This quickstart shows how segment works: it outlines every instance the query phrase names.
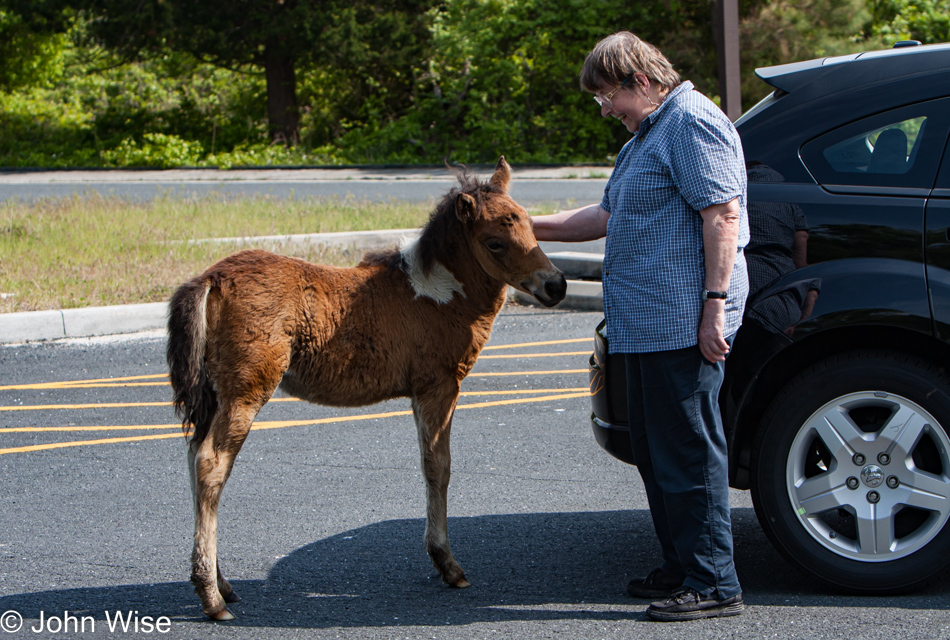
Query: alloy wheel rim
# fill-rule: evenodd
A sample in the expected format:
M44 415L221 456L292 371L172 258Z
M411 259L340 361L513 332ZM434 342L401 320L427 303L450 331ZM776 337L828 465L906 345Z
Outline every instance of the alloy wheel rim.
M904 397L879 391L863 391L841 396L824 405L808 418L792 442L786 464L786 485L793 510L799 522L814 540L837 555L865 562L885 562L907 556L923 548L941 532L950 515L950 437L933 416L919 405Z

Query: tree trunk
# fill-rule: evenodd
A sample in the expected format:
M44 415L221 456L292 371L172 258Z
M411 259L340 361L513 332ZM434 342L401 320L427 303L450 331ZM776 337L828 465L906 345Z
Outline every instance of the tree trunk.
M267 89L269 130L271 142L282 142L289 146L299 143L299 112L296 94L296 82L293 58L286 54L275 51L276 47L268 46L265 55L265 70Z
M713 34L717 51L718 67L718 79L721 108L733 122L742 115L740 69L738 0L714 0L713 5Z

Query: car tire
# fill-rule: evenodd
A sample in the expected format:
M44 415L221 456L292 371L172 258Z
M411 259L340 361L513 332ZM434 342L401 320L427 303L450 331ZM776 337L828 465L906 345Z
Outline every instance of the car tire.
M900 594L943 580L950 570L950 378L944 369L917 357L888 351L863 351L836 355L808 368L787 384L768 407L756 435L751 458L751 491L759 521L772 543L791 564L837 589L864 594Z

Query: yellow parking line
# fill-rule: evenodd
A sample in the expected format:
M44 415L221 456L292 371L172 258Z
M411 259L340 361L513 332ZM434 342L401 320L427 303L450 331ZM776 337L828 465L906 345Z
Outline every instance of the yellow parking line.
M0 449L0 455L48 450L80 446L119 443L180 437L179 433L159 434L58 443L52 443ZM267 421L256 423L252 426L252 430L263 430L283 428L295 426L306 426L367 420L411 415L412 411L404 410L377 414L341 416L329 418L291 421ZM522 404L571 399L589 396L587 389L580 393L570 393L528 398L513 399L458 405L456 409L470 409L517 404ZM139 426L111 427L75 427L62 429L82 430L103 429L162 429L180 427L180 425L141 425ZM21 431L20 427L13 429L5 429L0 432ZM41 430L47 428L24 428L21 430Z
M592 342L593 338L591 337L586 338L559 340L521 343L504 345L495 345L483 347L483 350L493 350L515 348L538 346L544 346L558 344L568 344L586 342Z
M149 407L170 407L173 403L165 401L157 402L102 403L72 404L28 405L0 406L0 412L7 411L61 410L65 409L70 410ZM566 389L538 389L506 390L467 392L461 392L459 396L500 395L516 395L578 391L582 391L586 388L568 388ZM306 402L298 398L289 397L285 398L271 398L267 403L298 402ZM0 433L4 433L4 429L0 428Z
M181 423L175 424L135 425L77 426L45 427L18 427L0 428L0 435L12 433L60 432L108 431L154 430L161 429L181 429Z
M142 387L148 387L169 386L171 382L165 381L161 382L143 382L133 383L103 384L102 383L96 384L79 384L55 388L55 390L88 389L95 388L119 388Z
M590 355L591 351L566 352L537 353L525 354L481 355L478 360L489 359L538 358L543 357L575 356L578 355Z
M310 420L282 421L265 421L252 424L251 430L263 430L276 429L297 426L306 426L324 424L334 424L340 422L346 422L385 418L412 415L412 410L400 410L391 412L376 414L347 416Z
M20 385L0 386L0 391L5 390L61 390L103 388L116 388L150 386L169 386L169 381L157 382L136 382L113 384L104 384L95 380L64 383L43 383ZM587 369L573 369L557 371L530 371L487 373L471 373L468 377L477 376L543 375L566 373L586 373ZM588 350L583 352L568 352L547 354L499 355L482 356L480 359L520 357L521 358L583 355L591 353ZM143 377L167 377L166 373L154 376L140 376Z
M159 402L141 402L119 403L104 403L70 404L30 405L0 406L0 412L9 411L20 411L53 410L68 409L72 410L87 409L123 408L144 407L153 407L170 406L171 402L161 401Z
M499 372L490 372L470 373L467 377L492 377L540 375L571 374L580 373L588 373L588 369L570 369L568 370L556 370L534 371Z
M103 386L107 387L142 386L159 386L167 383L168 373L155 374L69 381L60 381L14 385L0 385L0 391L11 390L32 390L55 389L87 388ZM530 342L501 345L484 346L483 351L563 344L590 342L592 338L570 339ZM583 355L591 352L589 350L578 352L563 352L532 354L515 354L502 356L492 355L481 356L481 358L553 357L560 356ZM152 379L165 378L164 382L132 382Z
M584 389L583 392L544 396L535 398L521 399L513 399L461 405L456 408L463 409L485 408L487 407L502 406L516 404L524 404L558 400L572 399L590 396L589 389Z
M168 373L160 374L132 376L124 377L83 380L73 381L60 381L44 383L35 383L19 385L10 385L0 386L0 391L7 390L28 390L51 389L70 388L76 385L86 385L96 383L109 383L159 378L168 378Z
M579 387L575 388L547 389L502 390L494 391L461 392L459 396L473 396L496 395L516 395L532 393L567 393L574 392L589 391L588 387Z
M33 385L18 385L7 387L0 387L0 391L5 390L45 390L58 391L78 389L139 387L150 386L167 386L170 384L167 380L159 382L133 382L108 384L100 382L79 382L66 384L54 383L40 383Z
M0 455L6 454L31 452L80 446L106 444L161 439L166 439L176 437L182 437L180 433L175 433L171 434L161 434L145 436L140 436L73 442L44 444L4 449L0 449Z

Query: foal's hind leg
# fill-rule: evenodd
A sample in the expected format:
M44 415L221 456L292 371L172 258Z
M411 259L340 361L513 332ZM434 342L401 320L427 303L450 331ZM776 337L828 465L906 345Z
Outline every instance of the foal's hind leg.
M217 575L218 591L226 603L240 602L241 598L234 592L234 589L221 572L221 562L215 555L215 567ZM191 494L194 501L195 517L195 529L196 535L198 530L198 494L197 485L195 477L195 465L196 455L195 450L200 447L189 447L188 452L188 474L191 478ZM234 463L233 458L230 465L233 469ZM218 498L220 503L220 489ZM205 506L202 510L206 510Z
M427 520L425 536L425 545L430 558L445 583L458 588L471 586L451 552L447 530L447 491L451 473L450 436L451 422L459 391L459 385L454 379L446 382L430 386L425 392L413 398L412 404L419 436L423 473L427 491Z
M290 352L289 345L277 339L274 343L251 342L244 344L238 356L224 358L219 350L209 367L216 391L218 408L203 439L191 443L189 457L195 512L195 528L191 578L205 614L216 620L229 620L235 617L227 610L225 602L235 602L239 600L220 570L217 560L217 539L218 509L223 488L230 475L236 458L258 413L274 392L289 364Z
M227 610L225 602L238 601L233 590L220 571L217 560L217 519L221 493L230 475L236 457L245 440L259 406L220 405L211 428L202 442L193 444L189 454L195 512L195 529L191 579L201 600L203 612L214 620L231 620L234 616Z

